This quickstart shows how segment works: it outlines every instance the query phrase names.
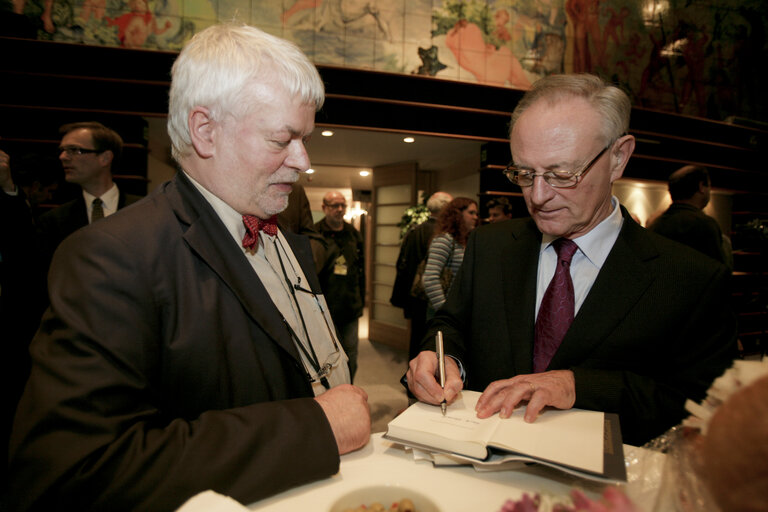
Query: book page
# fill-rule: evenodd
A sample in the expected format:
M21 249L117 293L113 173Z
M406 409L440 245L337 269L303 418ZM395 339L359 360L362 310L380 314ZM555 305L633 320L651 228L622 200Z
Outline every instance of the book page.
M446 416L442 416L440 407L419 402L414 404L388 424L388 435L449 451L453 451L479 458L485 458L486 454L485 446L494 429L496 418L478 419L474 407L479 393L463 391L460 396L454 403L447 407ZM435 437L443 438L447 441L442 443Z
M577 409L564 410L544 409L534 423L525 423L524 418L524 407L518 407L508 419L499 419L495 432L489 441L490 445L554 462L603 474L604 452L604 413Z

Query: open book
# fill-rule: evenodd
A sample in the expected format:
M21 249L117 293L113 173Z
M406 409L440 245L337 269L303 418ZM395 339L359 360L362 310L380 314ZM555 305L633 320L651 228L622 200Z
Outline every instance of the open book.
M446 416L442 416L440 407L417 402L389 423L385 438L412 447L455 455L457 460L463 460L476 466L498 466L505 462L516 460L541 463L567 472L602 481L626 481L622 442L617 415L577 409L559 410L546 408L534 423L526 423L523 418L524 411L522 407L516 409L509 419L501 419L498 414L485 419L477 419L474 407L481 393L465 390L457 400L447 408Z

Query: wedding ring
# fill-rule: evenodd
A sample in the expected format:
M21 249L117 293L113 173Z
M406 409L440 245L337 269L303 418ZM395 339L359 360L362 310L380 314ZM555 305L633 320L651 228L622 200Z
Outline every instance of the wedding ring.
M528 382L528 383L530 387L531 393L534 393L536 390L536 388L534 384L530 382Z

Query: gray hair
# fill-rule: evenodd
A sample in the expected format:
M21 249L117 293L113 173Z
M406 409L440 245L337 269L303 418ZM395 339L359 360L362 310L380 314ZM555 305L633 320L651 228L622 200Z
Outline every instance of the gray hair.
M524 112L535 103L546 100L551 106L565 99L582 98L588 102L603 119L601 136L606 144L628 133L631 109L631 102L626 93L617 87L607 83L597 76L589 74L565 74L563 75L550 75L540 79L534 83L531 89L526 92L513 111L510 122L510 136L516 123Z
M430 196L426 203L427 208L430 212L433 215L437 214L441 209L453 199L451 195L445 192L439 191Z
M292 95L320 110L324 101L324 85L316 68L295 44L266 33L254 27L233 23L226 23L212 26L196 34L185 46L173 65L167 126L172 144L172 155L177 161L189 151L191 140L188 128L188 114L196 105L208 108L213 119L220 120L227 116L244 117L255 107L253 82L275 81Z

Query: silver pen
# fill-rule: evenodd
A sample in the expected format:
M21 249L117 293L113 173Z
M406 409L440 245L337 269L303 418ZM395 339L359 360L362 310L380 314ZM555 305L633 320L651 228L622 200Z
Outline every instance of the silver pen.
M438 374L441 387L444 389L445 383L445 356L443 344L443 336L442 331L438 331L436 335L436 349L438 361ZM446 414L447 404L445 398L441 403L441 412L444 417Z

